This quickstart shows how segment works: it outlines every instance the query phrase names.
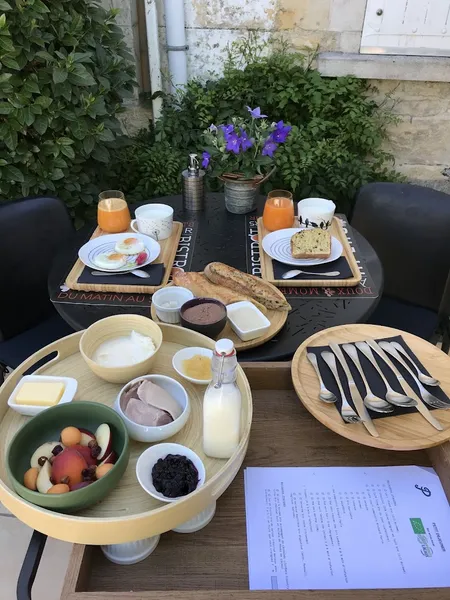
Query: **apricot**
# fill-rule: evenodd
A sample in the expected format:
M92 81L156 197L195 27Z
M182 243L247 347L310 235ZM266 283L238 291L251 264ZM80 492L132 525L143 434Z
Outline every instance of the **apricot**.
M108 473L114 466L113 464L109 463L104 463L106 464L99 465L96 470L96 475L97 479L99 479Z
M70 490L69 486L67 484L63 484L59 483L61 484L56 484L51 487L48 491L47 493L50 494L63 494L69 492Z
M31 490L36 490L37 488L37 483L36 485L38 475L39 473L39 469L35 467L32 467L25 472L24 477L24 486Z
M68 447L80 444L82 436L81 431L75 427L70 426L65 428L61 432L60 436L61 438L61 442L67 447Z
M56 484L63 483L71 486L82 482L83 478L82 474L83 470L87 468L87 463L84 457L76 450L72 448L67 448L54 458L51 471L52 479Z

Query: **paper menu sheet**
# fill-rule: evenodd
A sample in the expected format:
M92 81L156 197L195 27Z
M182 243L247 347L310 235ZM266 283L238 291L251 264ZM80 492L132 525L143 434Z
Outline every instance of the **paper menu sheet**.
M245 492L250 589L332 589L450 587L450 508L438 477L433 469L412 466L396 467L246 468L245 473Z

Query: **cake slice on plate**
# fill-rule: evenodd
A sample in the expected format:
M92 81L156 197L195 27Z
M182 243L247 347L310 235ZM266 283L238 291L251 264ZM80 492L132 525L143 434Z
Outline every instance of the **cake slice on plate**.
M291 253L293 258L298 259L315 259L328 258L331 253L331 236L328 230L316 228L314 229L304 229L294 234L291 239Z

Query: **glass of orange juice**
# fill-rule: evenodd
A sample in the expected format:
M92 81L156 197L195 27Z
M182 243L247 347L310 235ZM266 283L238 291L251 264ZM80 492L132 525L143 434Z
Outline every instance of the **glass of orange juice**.
M263 219L264 227L269 231L274 231L293 227L294 219L294 206L292 193L285 190L273 190L268 194L263 213Z
M118 233L127 231L131 222L130 212L124 195L121 191L115 190L107 190L99 194L98 213L98 226L104 231L110 233Z

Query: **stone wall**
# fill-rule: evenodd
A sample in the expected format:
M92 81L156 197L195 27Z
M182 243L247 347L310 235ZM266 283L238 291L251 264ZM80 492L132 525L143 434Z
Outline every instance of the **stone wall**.
M261 41L269 40L272 36L281 34L296 48L319 44L321 51L349 53L358 53L365 10L366 0L185 0L185 14L187 35L189 76L207 77L213 74L220 74L227 46L248 30L254 31ZM378 89L380 99L387 92L394 91L395 104L394 111L399 115L400 124L391 129L390 148L396 156L396 167L412 181L425 182L432 186L450 191L450 179L442 176L442 171L450 165L450 82L429 83L425 81L397 81L382 79L383 72L375 75L381 78L371 81ZM133 37L133 11L129 8L136 0L104 0L106 4L125 7L121 19L130 43L137 43ZM165 49L164 0L141 0L146 1L156 1L158 12L162 61L163 70L167 68Z

